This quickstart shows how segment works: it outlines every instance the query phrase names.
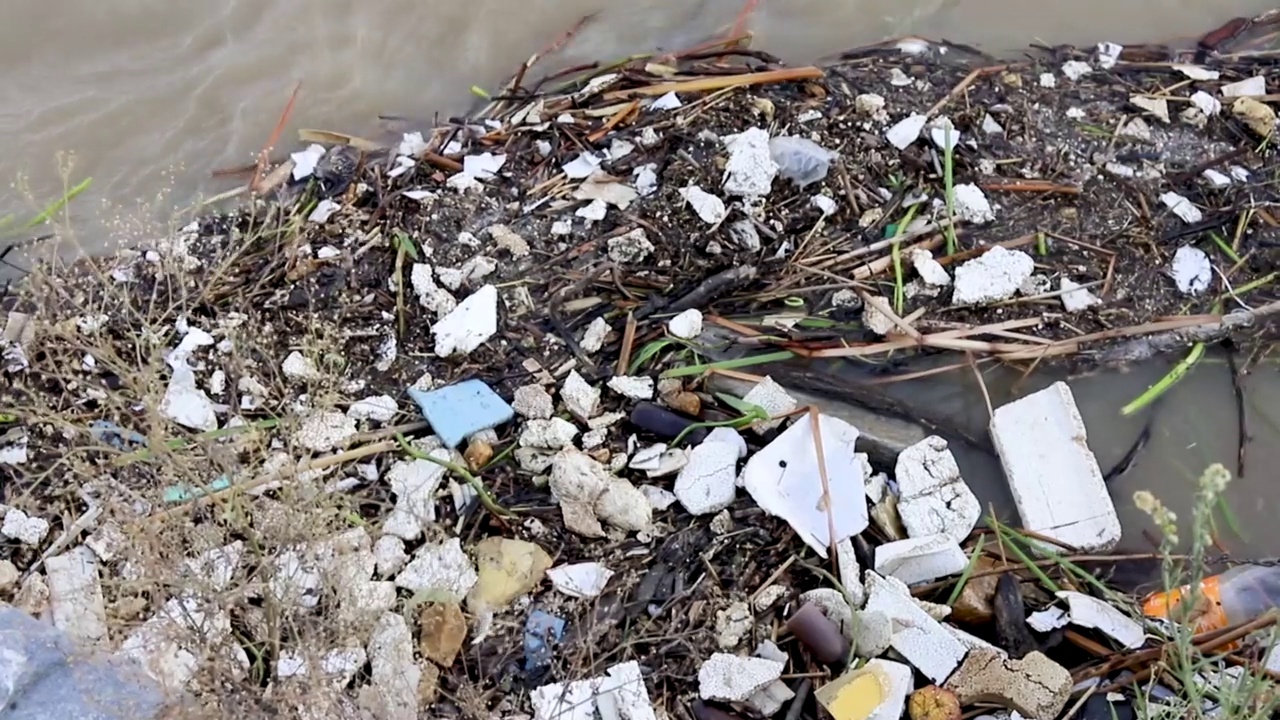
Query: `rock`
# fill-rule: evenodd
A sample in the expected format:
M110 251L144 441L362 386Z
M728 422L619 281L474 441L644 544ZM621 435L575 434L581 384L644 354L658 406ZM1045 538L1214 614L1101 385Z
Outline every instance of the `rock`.
M595 562L584 562L551 568L547 574L556 590L571 597L588 599L598 597L604 590L614 573L601 563Z
M420 644L419 649L422 656L444 668L450 668L461 649L467 633L467 624L465 616L457 603L445 603L430 603L424 606L420 614Z
M715 653L703 663L698 672L699 694L702 699L725 702L744 702L756 692L780 677L785 663L759 658L743 657L725 653Z
M956 269L952 299L952 305L980 305L1012 298L1034 270L1034 260L1023 252L996 245L979 257L962 264Z
M944 686L955 693L963 706L978 702L998 704L1016 711L1030 718L1056 718L1067 702L1072 685L1071 675L1067 670L1036 650L1020 660L1013 660L998 651L977 649L970 652L962 665Z
M121 719L144 720L165 716L166 697L163 689L135 665L104 654L87 653L84 648L77 647L60 631L12 607L0 606L0 637L4 638L5 661L0 669L0 706L4 706L6 718L37 720L72 718L111 720Z
M723 650L731 650L737 647L751 630L754 618L750 608L745 602L737 601L730 604L726 609L717 611L716 616L716 635L718 647Z
M441 357L448 357L457 353L468 354L479 347L497 332L497 289L492 285L484 285L464 300L455 308L433 325L431 329L435 339L434 353Z
M964 540L974 528L981 515L981 507L973 493L961 477L959 468L944 438L930 436L904 450L897 459L895 474L899 490L897 512L909 535L916 538L940 534L958 543Z
M974 566L974 573L970 576L956 601L952 604L953 618L958 621L969 624L982 624L990 621L993 614L992 600L995 595L998 575L993 574L985 575L981 574L997 568L996 562L985 556L980 556Z
M554 412L554 400L542 385L535 384L520 387L515 390L512 405L514 411L524 417L532 419L550 419Z
M686 510L695 515L714 514L726 508L733 502L736 494L737 462L739 458L739 447L727 442L712 442L709 437L691 451L687 464L682 468L674 486L674 493Z
M702 333L703 325L703 316L699 310L692 308L682 312L669 320L668 329L673 336L684 339L695 339Z
M1114 547L1121 537L1121 528L1115 508L1096 459L1088 447L1086 430L1069 387L1064 382L1057 382L1047 388L996 409L990 424L990 432L1024 527L1086 552L1103 551Z
M497 537L489 537L479 542L474 549L478 576L477 581L467 596L467 607L474 612L503 610L517 598L531 591L540 584L553 560L541 546L526 541Z

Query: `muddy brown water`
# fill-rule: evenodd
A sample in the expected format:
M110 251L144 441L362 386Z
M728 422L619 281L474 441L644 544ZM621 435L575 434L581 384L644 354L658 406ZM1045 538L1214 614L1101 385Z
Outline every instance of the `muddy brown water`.
M192 3L131 0L112 2L12 0L0 29L0 138L3 142L0 214L29 214L63 192L58 155L72 152L71 182L92 176L91 190L76 201L76 241L92 252L157 233L156 218L224 187L207 179L211 169L248 163L267 138L295 81L305 83L290 126L361 132L381 112L421 118L463 112L470 106L469 86L491 87L587 13L600 12L556 60L568 63L698 43L731 24L741 0L387 0L375 3L346 0L262 0ZM1074 0L763 0L752 22L756 44L792 62L807 62L840 50L911 32L974 44L994 52L1018 50L1034 39L1049 43L1152 42L1197 36L1236 15L1252 16L1275 5L1271 0ZM1237 411L1227 366L1213 355L1167 396L1136 465L1110 487L1126 527L1125 546L1143 549L1144 520L1130 501L1134 489L1152 489L1186 519L1196 476L1213 460L1236 467ZM1240 555L1280 555L1280 534L1272 524L1280 510L1280 368L1263 364L1245 381L1250 430L1247 476L1233 484L1230 503L1245 538L1223 531L1228 548ZM1169 369L1170 360L1073 379L1094 448L1106 468L1119 461L1142 427L1141 419L1120 418L1119 408ZM987 412L972 377L957 375L895 389L980 431ZM996 468L974 465L970 479L984 499L1007 504ZM1011 381L992 377L994 401L1004 400ZM1054 378L1045 374L1017 392L1045 385Z

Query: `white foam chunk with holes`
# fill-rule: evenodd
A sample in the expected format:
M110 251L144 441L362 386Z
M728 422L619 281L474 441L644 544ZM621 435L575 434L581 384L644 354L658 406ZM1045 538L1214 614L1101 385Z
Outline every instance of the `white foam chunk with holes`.
M991 421L990 431L1024 527L1084 551L1108 550L1121 539L1121 526L1096 458L1088 447L1086 429L1069 387L1064 382L1058 382L1045 389L996 409Z

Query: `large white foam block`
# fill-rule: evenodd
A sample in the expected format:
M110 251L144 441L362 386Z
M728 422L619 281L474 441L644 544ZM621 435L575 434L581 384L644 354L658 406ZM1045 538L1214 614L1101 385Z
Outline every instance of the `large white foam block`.
M1086 429L1069 387L1064 382L1058 382L1045 389L997 409L992 418L990 431L1024 527L1084 551L1106 550L1115 546L1121 538L1121 526L1097 461L1087 444Z

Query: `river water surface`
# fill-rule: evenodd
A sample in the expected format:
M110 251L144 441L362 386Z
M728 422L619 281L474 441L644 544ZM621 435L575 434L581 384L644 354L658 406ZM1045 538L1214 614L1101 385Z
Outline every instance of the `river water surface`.
M361 133L380 112L422 118L465 111L472 102L469 86L493 87L586 14L599 13L554 61L564 64L662 48L679 49L707 39L731 24L743 0L220 0L205 3L162 0L10 0L0 31L0 142L0 215L31 212L62 193L59 154L74 153L71 181L92 176L91 190L76 201L80 244L101 251L109 233L226 187L208 179L211 169L248 163L266 140L295 82L304 81L290 129L310 127ZM1051 43L1153 42L1196 37L1234 16L1251 16L1276 5L1270 0L763 0L751 23L756 45L796 63L910 32L973 44L993 52L1016 50L1035 40ZM1132 490L1149 487L1185 516L1195 477L1210 460L1236 467L1236 410L1226 365L1214 357L1178 386L1162 406L1149 444L1134 468L1111 487L1126 526L1126 545L1143 548L1142 522L1131 503ZM1235 484L1231 503L1246 538L1223 534L1230 549L1240 554L1280 554L1280 535L1271 524L1280 513L1280 404L1280 371L1267 364L1246 381L1251 428L1247 477ZM1122 456L1141 426L1140 420L1119 419L1118 408L1166 371L1167 363L1152 363L1123 373L1111 372L1072 381L1090 430L1090 443L1107 467ZM958 378L909 390L917 401L934 403L980 428L986 412L974 383ZM969 479L994 495L998 477Z

